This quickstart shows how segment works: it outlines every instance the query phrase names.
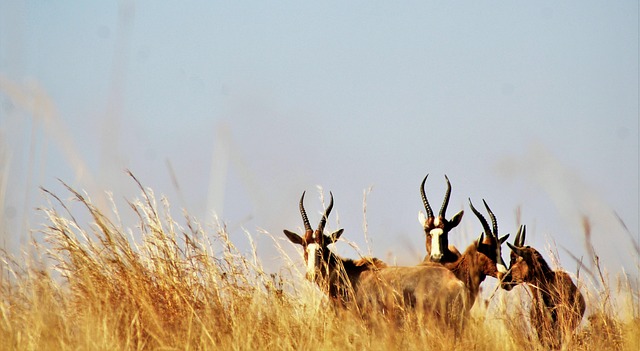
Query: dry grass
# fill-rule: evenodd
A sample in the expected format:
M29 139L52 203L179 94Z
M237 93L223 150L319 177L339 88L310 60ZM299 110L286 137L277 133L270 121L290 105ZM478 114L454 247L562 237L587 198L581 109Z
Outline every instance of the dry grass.
M19 350L66 349L100 350L177 349L299 350L303 349L326 350L425 350L457 349L462 350L543 350L526 323L527 292L504 294L488 308L477 302L463 336L457 339L446 338L424 325L405 323L401 326L385 322L384 317L363 319L355 313L333 308L313 286L291 273L269 274L264 272L254 252L244 256L231 242L224 226L219 225L209 232L185 213L183 225L171 217L168 201L163 199L159 207L152 192L138 184L142 193L141 199L129 202L130 208L138 218L138 227L133 230L122 228L117 208L106 214L95 207L87 195L67 187L74 200L65 201L45 190L51 206L42 210L46 217L46 226L41 232L43 240L35 240L27 253L19 261L4 253L0 279L0 337L2 348ZM640 306L637 286L628 281L614 288L605 284L586 284L581 280L580 288L587 297L589 315L566 348L572 350L637 350L640 346ZM70 202L81 204L82 213L72 213ZM79 223L75 217L88 215L88 224Z

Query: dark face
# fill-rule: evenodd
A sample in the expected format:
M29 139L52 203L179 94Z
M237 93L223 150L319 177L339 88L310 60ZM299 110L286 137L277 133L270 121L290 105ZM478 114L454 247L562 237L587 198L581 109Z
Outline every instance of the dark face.
M489 260L491 262L490 267L486 267L486 274L496 278L502 281L505 274L507 274L507 270L504 262L501 256L501 244L504 243L509 236L509 233L501 238L498 237L498 227L496 218L491 210L485 200L482 201L491 219L492 226L490 226L484 217L473 205L470 198L469 203L470 207L483 226L484 232L478 241L478 251L484 254Z
M523 283L531 281L530 277L532 273L533 261L536 254L533 248L527 246L525 247L519 248L519 254L513 251L511 252L510 273L510 281L512 286Z
M518 248L518 253L512 251L510 256L510 269L509 273L505 278L505 280L501 286L507 290L511 290L514 286L531 281L533 262L536 255L535 249L527 246Z
M503 280L507 271L505 264L501 256L501 245L508 237L508 235L498 239L490 235L485 235L483 239L478 241L477 251L486 257L486 264L483 270L485 274L501 280Z
M511 249L510 260L510 266L509 271L505 278L501 284L501 287L507 290L511 290L516 285L527 282L532 281L533 274L534 260L538 260L539 253L531 247L524 245L526 234L526 225L521 225L517 234L513 245L508 243L508 245Z

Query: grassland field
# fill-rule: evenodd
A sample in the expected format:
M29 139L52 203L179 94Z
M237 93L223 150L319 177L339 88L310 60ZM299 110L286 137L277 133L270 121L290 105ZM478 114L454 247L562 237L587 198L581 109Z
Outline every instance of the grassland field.
M288 264L280 273L267 273L255 252L241 253L230 239L224 224L218 224L210 230L186 213L180 220L172 218L168 199L158 201L152 191L140 185L141 198L127 202L130 208L106 211L95 206L86 194L67 186L72 201L44 190L50 205L41 209L46 224L32 236L31 243L20 256L3 251L0 273L0 349L7 350L426 350L545 350L535 336L528 322L529 295L523 286L510 293L499 291L476 302L463 334L458 338L452 338L418 322L410 314L402 325L390 322L383 315L364 318L352 309L335 308L316 286L304 280L300 272L288 268L303 266L300 257L289 257L279 240L272 240ZM574 277L587 302L587 313L570 341L562 347L567 350L640 350L640 294L637 284L638 271L610 278L596 263L596 268ZM119 211L132 211L139 222L133 229L120 225ZM83 222L70 201L81 204L81 211L91 219Z

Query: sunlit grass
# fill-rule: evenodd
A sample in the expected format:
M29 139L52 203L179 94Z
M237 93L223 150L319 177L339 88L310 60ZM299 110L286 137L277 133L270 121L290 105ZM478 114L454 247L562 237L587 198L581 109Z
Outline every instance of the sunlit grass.
M461 338L446 338L426 325L406 322L401 325L387 322L384 316L363 318L355 312L336 308L312 285L287 269L275 274L265 273L255 249L243 254L231 241L224 224L216 223L209 229L187 214L179 220L172 217L169 201L163 198L158 203L153 192L139 184L141 198L127 203L139 221L135 228L125 228L120 223L118 210L115 206L107 213L94 206L88 195L68 187L72 200L64 200L57 195L44 190L51 204L41 210L45 217L45 226L34 238L24 255L16 258L3 253L0 287L0 338L3 349L27 350L104 349L132 350L143 349L244 349L295 350L308 349L331 350L439 350L448 349L471 350L545 350L535 338L527 322L528 297L524 288L517 288L518 292L502 293L489 304L478 300ZM566 348L570 350L637 350L640 346L640 305L637 284L621 278L618 286L610 286L596 275L578 277L580 289L587 298L588 314ZM275 237L273 241L288 266L303 265L299 257L289 258ZM72 211L71 203L81 205L80 210ZM90 218L83 222L75 218Z

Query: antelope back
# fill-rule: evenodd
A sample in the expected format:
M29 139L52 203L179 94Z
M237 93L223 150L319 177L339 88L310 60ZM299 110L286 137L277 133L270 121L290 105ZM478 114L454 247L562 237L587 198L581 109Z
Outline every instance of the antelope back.
M440 265L425 265L421 266L403 267L393 266L370 272L362 277L356 293L358 304L365 313L371 311L385 311L386 315L404 314L408 311L413 311L421 317L438 320L439 324L458 324L466 315L470 308L468 304L469 292L464 283L458 279L451 271Z

